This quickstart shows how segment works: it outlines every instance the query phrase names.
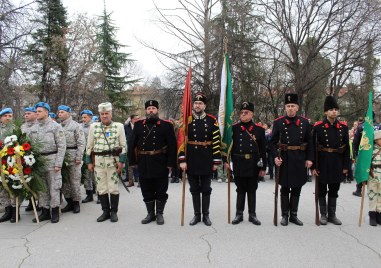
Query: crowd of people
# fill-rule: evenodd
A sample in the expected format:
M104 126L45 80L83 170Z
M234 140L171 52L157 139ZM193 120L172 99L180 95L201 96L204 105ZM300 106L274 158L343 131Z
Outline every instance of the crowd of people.
M80 213L80 204L94 201L93 196L96 192L103 213L96 220L102 222L109 219L113 222L118 222L119 192L119 182L128 182L127 187L132 187L137 183L140 188L148 214L140 223L145 224L155 221L160 225L164 224L164 211L168 197L169 173L173 182L179 182L184 171L189 183L194 215L189 224L194 225L202 221L207 226L212 225L209 210L212 191L211 182L221 165L226 173L232 173L232 180L237 186L236 214L232 224L238 224L244 220L244 210L247 196L248 220L255 225L261 225L256 213L256 193L259 182L264 180L267 169L270 180L276 179L280 186L281 225L287 226L290 222L300 226L304 224L298 217L299 200L303 185L314 175L318 183L317 195L320 213L320 224L325 226L328 222L338 225L342 224L336 214L337 201L341 183L353 181L353 170L360 143L363 124L359 118L350 130L345 122L338 120L339 106L333 97L327 96L324 105L324 119L312 125L308 119L298 115L299 108L297 94L285 94L285 114L271 123L260 124L253 121L255 108L252 102L244 101L239 108L239 121L232 126L232 146L229 154L222 153L221 140L217 118L205 112L208 100L201 92L194 95L192 115L187 128L186 143L178 148L177 143L177 123L159 118L159 103L155 100L148 100L145 104L146 115L144 119L133 113L124 125L112 120L112 103L101 103L98 107L99 118L90 110L83 110L80 114L82 122L78 124L73 118L70 106L62 105L58 107L58 123L48 103L40 102L23 110L25 122L21 127L22 133L42 144L41 153L48 160L48 169L44 181L47 191L39 193L38 205L41 210L38 221L51 220L52 224L59 222L62 197L67 201L61 212ZM368 188L370 225L375 226L381 222L381 130L375 121L375 145ZM16 202L3 188L0 193L0 203L6 208L0 222L16 221ZM0 141L14 129L12 108L4 108L0 113ZM68 178L62 181L62 168L64 160L68 170ZM81 177L87 196L81 201ZM361 195L360 184L353 195ZM31 200L26 211L33 210ZM122 178L123 167L126 175Z

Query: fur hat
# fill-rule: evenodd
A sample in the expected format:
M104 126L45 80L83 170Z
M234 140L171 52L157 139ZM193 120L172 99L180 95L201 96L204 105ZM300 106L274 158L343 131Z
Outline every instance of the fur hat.
M285 94L285 105L290 104L297 104L298 106L298 95L294 93L287 93L289 94Z
M333 108L339 109L339 107L334 97L332 96L328 96L325 98L324 107L324 112L325 112L331 109L335 109Z
M157 108L158 109L159 109L159 105L158 101L154 100L149 100L145 102L145 108L146 110L149 106L153 106Z
M205 104L207 103L207 99L205 95L203 93L199 92L197 93L196 93L194 98L193 101L193 102L197 101L201 101Z
M240 111L244 110L248 110L252 112L254 112L254 104L250 102L246 102L246 101L242 103L240 109Z
M102 103L98 105L98 111L101 112L105 112L112 111L112 104L109 102L105 102L107 103Z

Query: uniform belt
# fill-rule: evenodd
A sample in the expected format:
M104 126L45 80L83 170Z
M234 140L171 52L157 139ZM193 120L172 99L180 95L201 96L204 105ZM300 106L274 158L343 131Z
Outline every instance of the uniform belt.
M207 146L212 144L212 141L196 142L198 141L188 141L188 144L193 145L203 146Z
M77 146L74 146L70 147L66 147L66 149L78 149L78 147Z
M319 145L318 151L332 153L340 153L340 154L344 152L345 146L344 144L343 146L342 146L338 148L328 148L320 146Z
M252 154L233 154L234 157L242 158L247 159L252 159L254 155Z
M114 150L103 151L99 152L94 152L94 155L99 156L119 156L122 151L122 148L118 148Z
M40 154L44 156L56 154L59 152L57 151L53 151L51 152L44 152Z
M280 144L279 148L283 151L294 150L298 150L305 151L307 148L307 144L303 144L299 146L292 146L284 144Z
M149 151L145 151L139 150L138 153L140 155L149 155L164 154L167 152L167 146L164 146L164 147L158 150Z

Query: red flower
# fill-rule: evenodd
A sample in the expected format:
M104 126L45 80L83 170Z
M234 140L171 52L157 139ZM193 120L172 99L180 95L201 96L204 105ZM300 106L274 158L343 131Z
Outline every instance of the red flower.
M21 146L23 146L24 151L26 151L30 150L31 146L29 143L25 143Z
M4 157L2 160L2 165L6 165L7 163L7 161Z
M8 170L9 174L10 174L14 175L13 168L14 167L9 167Z
M10 147L12 148L8 148L8 155L14 155L14 147Z
M23 169L24 174L28 175L31 174L32 170L31 168L27 167Z

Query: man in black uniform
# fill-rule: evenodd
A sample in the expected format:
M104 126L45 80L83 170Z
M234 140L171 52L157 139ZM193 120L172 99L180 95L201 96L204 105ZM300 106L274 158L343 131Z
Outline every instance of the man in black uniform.
M342 225L341 221L336 216L336 203L338 196L338 192L340 188L340 184L344 178L343 174L347 174L350 167L350 154L348 128L346 124L337 120L337 117L339 113L339 107L335 99L331 96L327 96L324 103L324 110L326 117L323 121L319 121L314 125L313 132L314 150L317 150L317 158L313 166L313 175L318 177L318 191L320 211L321 215L320 222L322 225L326 225L327 221L335 224L336 225ZM327 218L327 205L326 196L328 192L328 220Z
M176 140L174 130L171 122L159 119L158 113L159 105L156 100L149 100L145 103L146 115L146 120L141 120L136 122L128 144L128 155L130 166L138 165L138 169L140 176L140 184L141 190L148 214L141 222L145 225L156 219L158 225L164 224L163 212L168 196L167 192L168 188L168 177L169 169L174 167L176 163ZM156 201L156 216L155 213L155 199Z
M253 123L254 105L249 102L243 102L240 109L240 122L233 125L233 144L231 152L231 159L233 163L233 171L237 190L236 216L232 223L233 224L237 224L243 221L243 213L245 205L245 197L247 192L248 200L249 221L256 225L260 225L261 223L256 216L256 191L258 187L258 176L261 177L265 176L266 166L266 150L265 129ZM225 168L230 168L230 164L227 161L226 157L223 157Z
M297 115L299 108L297 94L285 94L285 105L286 115L275 120L273 124L273 130L270 145L274 155L277 155L277 149L280 148L281 152L281 157L276 157L274 162L280 169L281 201L282 219L280 224L284 226L288 225L288 221L300 226L304 224L297 218L299 199L302 187L307 182L307 168L312 167L313 153L313 145L311 129L308 119Z
M213 171L217 170L217 165L221 164L220 141L220 134L218 124L216 118L210 115L205 113L207 98L201 93L196 93L193 105L192 120L188 127L188 140L186 152L180 152L179 157L180 169L186 170L190 186L190 191L192 196L194 211L194 216L189 225L194 225L201 221L201 199L200 195L202 192L202 207L203 221L208 227L212 224L209 217L210 196L212 191L211 182Z

